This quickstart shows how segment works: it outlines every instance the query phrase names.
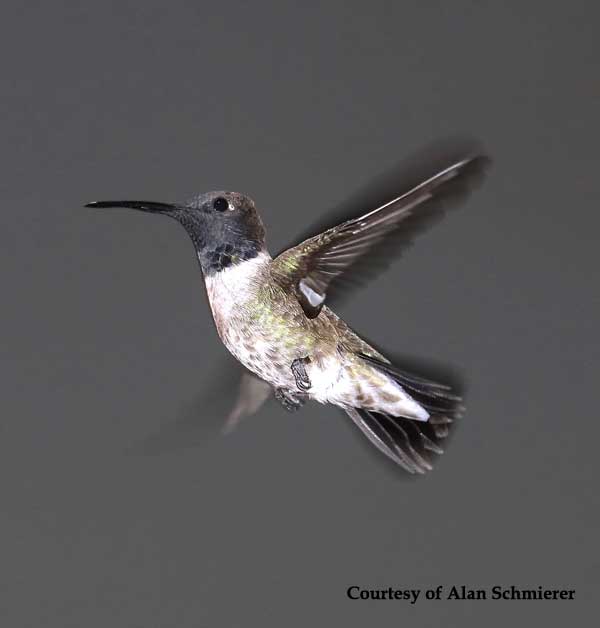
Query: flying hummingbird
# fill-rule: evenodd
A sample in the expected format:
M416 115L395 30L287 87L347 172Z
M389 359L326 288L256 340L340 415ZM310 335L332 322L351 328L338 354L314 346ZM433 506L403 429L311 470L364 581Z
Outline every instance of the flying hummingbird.
M104 201L89 203L86 207L99 208L124 207L167 216L179 221L192 240L204 278L207 295L218 334L227 349L247 370L240 387L240 394L230 419L234 421L257 410L271 394L288 410L298 410L308 399L341 407L375 447L411 474L430 471L434 457L442 453L442 442L463 409L460 396L450 386L401 369L360 336L327 306L336 288L353 283L363 270L376 271L383 256L384 265L411 243L412 237L445 209L444 204L436 204L482 171L488 159L476 154L454 159L407 189L400 189L377 206L363 208L363 215L350 218L303 241L272 258L265 243L265 228L253 201L241 193L222 191L200 194L180 204L140 201Z

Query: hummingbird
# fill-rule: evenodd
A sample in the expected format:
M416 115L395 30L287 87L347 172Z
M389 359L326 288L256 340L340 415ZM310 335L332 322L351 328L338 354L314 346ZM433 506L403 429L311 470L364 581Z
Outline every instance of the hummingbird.
M231 425L257 410L272 394L288 411L296 411L310 400L340 407L378 450L410 474L422 474L432 469L435 458L443 453L443 442L464 410L460 393L447 383L404 370L357 333L329 307L337 293L348 293L360 277L374 275L411 244L415 233L444 213L444 199L455 191L470 187L464 183L479 177L489 159L480 153L458 157L409 187L401 188L378 204L306 238L273 257L267 248L265 228L253 199L243 194L224 190L199 194L182 203L125 200L88 202L90 208L128 208L169 217L179 222L191 239L202 272L209 305L220 340L245 369L237 402L228 420Z

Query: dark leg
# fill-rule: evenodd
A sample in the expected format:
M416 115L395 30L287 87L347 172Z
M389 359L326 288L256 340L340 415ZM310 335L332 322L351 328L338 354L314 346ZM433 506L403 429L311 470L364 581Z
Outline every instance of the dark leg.
M309 390L312 384L307 374L305 367L306 364L310 363L310 359L308 357L304 358L294 359L291 365L291 369L295 379L297 387L300 391L305 392Z
M287 410L291 412L295 412L305 404L308 399L308 395L283 388L277 388L274 393L275 397L283 406Z

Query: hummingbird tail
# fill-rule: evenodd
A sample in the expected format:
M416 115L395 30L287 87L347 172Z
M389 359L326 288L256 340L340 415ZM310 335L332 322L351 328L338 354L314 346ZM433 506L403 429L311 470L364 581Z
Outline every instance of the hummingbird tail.
M422 474L432 469L435 458L443 453L442 442L448 437L456 419L460 418L464 408L461 403L461 398L452 392L450 387L403 371L392 365L374 357L361 354L361 358L390 377L399 385L420 405L430 414L427 422L413 420L363 408L345 408L347 413L366 436L377 448L408 472Z

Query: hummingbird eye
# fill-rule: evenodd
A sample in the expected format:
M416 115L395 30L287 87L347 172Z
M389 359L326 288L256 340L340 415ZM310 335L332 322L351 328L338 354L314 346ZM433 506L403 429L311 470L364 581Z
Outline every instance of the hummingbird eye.
M214 200L213 204L213 208L217 211L222 212L228 209L229 208L229 204L227 200L223 197L219 197Z

